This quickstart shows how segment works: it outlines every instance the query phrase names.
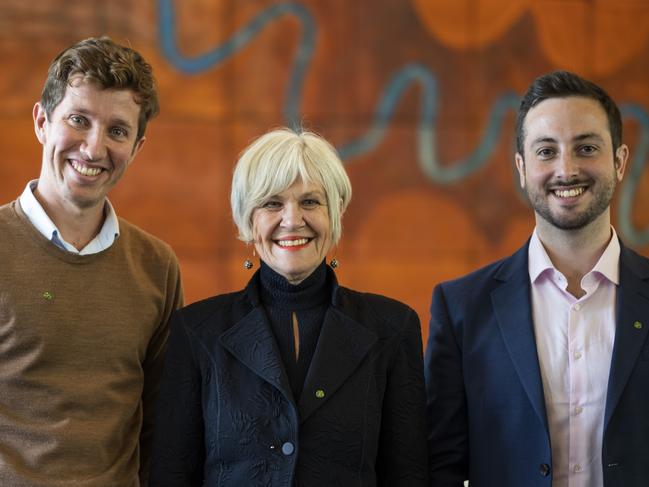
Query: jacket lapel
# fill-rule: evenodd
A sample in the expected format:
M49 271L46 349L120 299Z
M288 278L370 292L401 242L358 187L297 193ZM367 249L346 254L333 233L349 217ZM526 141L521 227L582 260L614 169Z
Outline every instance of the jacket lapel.
M528 245L526 245L505 261L494 278L503 282L491 294L492 302L504 342L515 369L533 407L540 420L547 430L547 421L541 376L533 327L528 264Z
M620 284L617 291L617 319L614 345L609 376L604 427L606 428L614 410L617 405L646 340L649 328L649 266L646 261L622 245L620 257Z
M309 368L302 393L299 402L300 417L302 423L332 396L355 370L376 342L378 337L372 332L334 307L330 307L326 313L321 332L311 364Z
M220 335L220 340L223 346L235 357L258 376L278 389L290 403L294 404L293 396L272 331L261 306L255 306L251 311L233 326Z

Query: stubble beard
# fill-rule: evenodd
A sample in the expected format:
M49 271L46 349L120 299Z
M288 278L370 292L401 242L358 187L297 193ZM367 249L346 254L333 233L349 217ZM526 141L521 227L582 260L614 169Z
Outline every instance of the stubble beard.
M553 212L549 205L550 191L544 187L541 192L531 192L527 183L526 186L526 193L531 205L535 212L551 225L561 230L578 230L585 227L594 221L609 208L616 186L615 173L613 177L606 181L602 181L599 183L591 181L589 185L588 191L593 191L594 195L594 199L588 207L584 210L579 212L575 211L564 214L557 212Z

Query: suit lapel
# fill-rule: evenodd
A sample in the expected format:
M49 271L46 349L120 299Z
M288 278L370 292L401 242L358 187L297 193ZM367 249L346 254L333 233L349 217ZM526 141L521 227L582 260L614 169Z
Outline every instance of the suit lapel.
M614 345L609 376L604 427L606 427L627 383L649 333L649 285L646 281L649 277L649 268L645 260L641 258L622 246L620 257L620 284L617 291L617 319Z
M299 402L300 417L303 422L332 396L359 365L377 340L377 336L372 332L335 308L329 308L326 313L321 332L311 364L309 368L302 393Z
M233 326L220 335L220 340L223 346L242 363L256 374L279 390L290 403L294 403L293 397L285 370L282 364L282 360L278 350L274 336L261 306L255 306L250 313L245 316Z
M532 319L528 262L528 245L526 245L505 262L495 278L504 282L493 291L491 295L493 305L504 342L515 369L533 407L542 424L547 428L547 422L543 390Z

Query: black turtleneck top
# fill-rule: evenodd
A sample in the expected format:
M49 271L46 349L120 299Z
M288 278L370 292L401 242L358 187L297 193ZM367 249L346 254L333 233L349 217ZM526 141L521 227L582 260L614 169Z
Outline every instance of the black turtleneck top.
M327 308L331 301L331 289L332 281L329 277L327 267L324 260L310 276L297 285L293 285L263 262L260 269L260 297L276 340L295 400L299 401L306 375L315 351ZM296 359L292 314L296 313L299 335L299 355Z

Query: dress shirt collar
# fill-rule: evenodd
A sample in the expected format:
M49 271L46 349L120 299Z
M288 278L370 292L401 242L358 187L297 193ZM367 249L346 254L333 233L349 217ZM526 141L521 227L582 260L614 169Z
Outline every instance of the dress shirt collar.
M612 236L608 244L597 263L589 273L583 279L594 273L604 277L616 285L619 284L619 270L620 244L615 229L611 227ZM550 269L559 272L555 267L551 261L537 234L536 227L530 240L529 249L529 274L532 283L535 283L540 276Z
M20 197L20 205L28 219L40 233L59 247L72 253L83 255L87 255L100 252L110 247L119 236L119 223L115 211L111 204L107 199L104 207L105 219L100 232L80 251L63 239L59 230L49 217L32 192L37 186L38 180L32 180L26 186Z

